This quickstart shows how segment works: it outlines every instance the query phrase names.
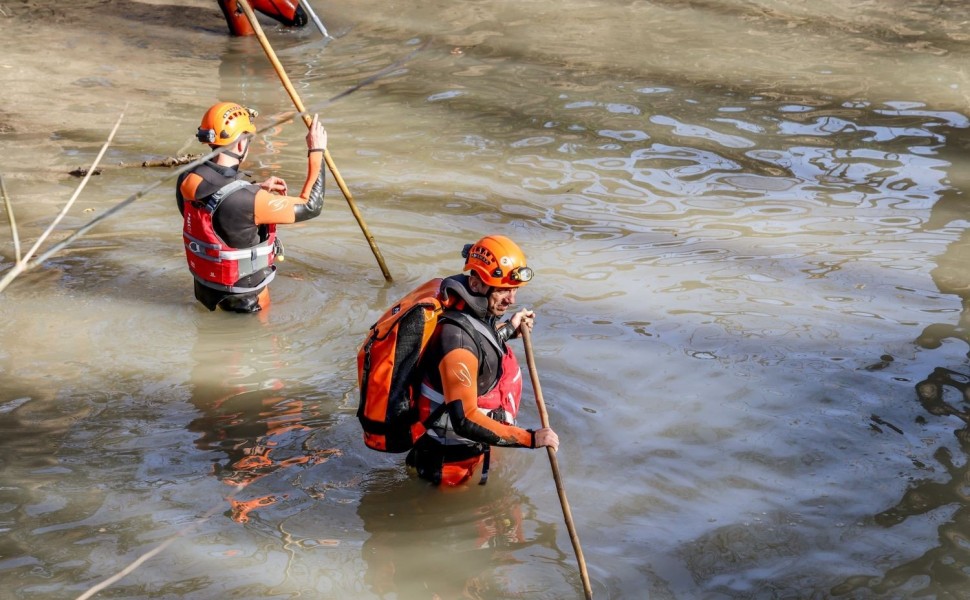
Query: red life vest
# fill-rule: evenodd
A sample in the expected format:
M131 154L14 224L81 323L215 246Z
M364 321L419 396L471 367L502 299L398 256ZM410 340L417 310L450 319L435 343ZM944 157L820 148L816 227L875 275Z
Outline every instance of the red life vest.
M508 346L502 359L501 368L502 374L497 383L489 392L478 398L478 406L491 416L508 424L514 425L520 405L522 392L522 374L516 356Z
M287 26L301 26L307 23L307 16L300 5L298 0L248 0L252 9L268 16ZM231 33L236 36L254 36L255 32L242 7L238 6L238 0L219 0L219 4L225 17Z
M242 180L233 180L207 198L198 200L187 198L184 204L184 217L183 238L188 266L195 279L205 286L231 293L241 293L254 292L266 287L275 276L275 257L276 225L267 225L267 239L249 248L235 248L228 245L216 234L212 221L212 216L226 197L250 184ZM234 285L241 279L267 268L273 269L265 279L254 287L244 287Z

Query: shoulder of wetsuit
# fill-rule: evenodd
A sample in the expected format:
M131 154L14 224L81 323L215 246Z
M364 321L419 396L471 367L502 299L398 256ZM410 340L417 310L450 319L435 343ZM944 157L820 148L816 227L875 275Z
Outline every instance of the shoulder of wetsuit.
M468 335L475 345L479 361L479 367L480 373L484 366L484 345L488 345L495 349L500 357L504 352L502 343L498 338L497 333L487 340L483 339L487 334L488 325L480 321L477 325L473 321L474 317L460 311L446 309L439 318L439 324L450 323L458 327Z

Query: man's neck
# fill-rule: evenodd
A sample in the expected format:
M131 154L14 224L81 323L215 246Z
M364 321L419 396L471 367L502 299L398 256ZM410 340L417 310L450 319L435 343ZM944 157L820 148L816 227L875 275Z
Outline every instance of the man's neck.
M223 152L216 156L213 162L223 167L232 168L238 168L240 161L232 156L228 156L227 153Z

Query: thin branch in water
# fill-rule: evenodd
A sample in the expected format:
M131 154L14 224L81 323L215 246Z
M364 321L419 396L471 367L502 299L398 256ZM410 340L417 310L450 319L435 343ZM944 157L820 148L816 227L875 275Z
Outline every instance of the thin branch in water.
M151 167L170 167L183 165L187 164L200 157L202 154L193 154L189 155L182 155L167 157L160 159L144 161L138 165L131 165L123 163L119 164L119 166L140 166L144 168Z
M392 73L409 61L417 54L427 48L431 41L429 38L417 48L404 57L362 80L357 84L338 94L330 98L320 105L321 108L338 100Z
M90 179L92 171L94 171L110 145L124 117L125 111L123 110L119 117L108 138L102 146L98 154L95 158L87 174L82 180L69 200L54 220L42 234L24 257L24 261L28 261L68 212Z
M181 174L198 166L229 148L228 146L224 146L207 154L138 191L108 210L88 222L62 241L48 249L45 253L37 258L30 268L44 262L51 256L68 245L102 221L145 195L163 183ZM0 287L0 292L4 288Z
M53 221L41 235L30 249L0 281L0 293L4 290L15 277L29 268L29 261L39 248L68 212L90 179L91 175L109 147L125 115L126 105L109 135L92 164L87 174L79 184L69 200Z
M21 263L21 253L20 242L17 228L12 206L10 202L2 175L0 175L0 192L7 214L9 223L11 228L13 241L15 250L15 263Z
M86 600L133 572L148 560L161 552L184 535L207 521L215 514L221 510L221 503L214 506L198 519L177 532L157 546L139 557L122 570L84 592L75 600ZM244 488L246 484L238 484L227 499L231 499Z
M99 168L93 170L83 167L78 167L68 172L69 175L77 177L83 177L89 175L101 175L103 170Z

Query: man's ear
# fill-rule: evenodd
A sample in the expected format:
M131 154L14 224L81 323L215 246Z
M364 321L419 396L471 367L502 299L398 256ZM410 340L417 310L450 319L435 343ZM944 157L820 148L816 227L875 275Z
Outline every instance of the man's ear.
M474 294L485 296L491 288L483 281L476 271L472 270L469 275L469 287Z
M473 270L468 274L469 289L474 293L480 293L480 287L481 281L476 272Z

